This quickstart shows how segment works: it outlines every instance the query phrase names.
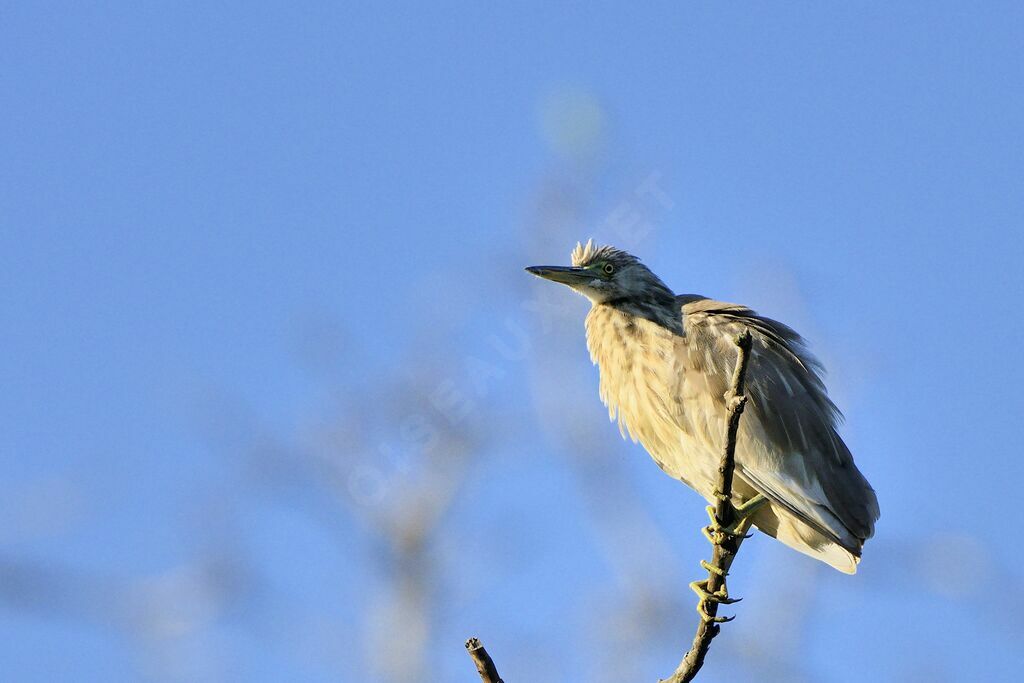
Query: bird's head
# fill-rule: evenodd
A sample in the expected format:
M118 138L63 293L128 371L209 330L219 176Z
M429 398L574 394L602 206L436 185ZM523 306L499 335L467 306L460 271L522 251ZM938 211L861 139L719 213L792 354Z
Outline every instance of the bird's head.
M648 303L653 299L672 298L672 293L637 257L611 246L597 246L590 239L585 245L578 243L571 255L572 266L527 266L526 271L539 277L566 285L587 297L595 304L608 303Z

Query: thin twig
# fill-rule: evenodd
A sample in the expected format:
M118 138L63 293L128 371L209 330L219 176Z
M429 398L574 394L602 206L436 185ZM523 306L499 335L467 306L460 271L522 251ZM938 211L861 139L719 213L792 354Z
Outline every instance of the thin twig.
M744 390L745 377L751 349L751 334L745 331L736 338L738 354L730 391L726 396L728 412L728 420L725 447L718 469L719 477L716 492L715 518L720 526L727 526L735 520L735 510L731 499L737 437L740 420L746 401ZM698 626L692 645L671 677L660 683L687 683L693 680L702 666L712 640L720 632L720 625L714 621L719 607L719 602L709 601L706 605L706 612L711 619L702 619ZM715 571L709 569L706 587L708 593L718 593L725 584L725 577L738 551L750 522L747 518L736 530L735 534L715 534L711 566Z
M479 640L474 637L468 639L465 644L466 649L473 660L483 683L503 683L490 656Z

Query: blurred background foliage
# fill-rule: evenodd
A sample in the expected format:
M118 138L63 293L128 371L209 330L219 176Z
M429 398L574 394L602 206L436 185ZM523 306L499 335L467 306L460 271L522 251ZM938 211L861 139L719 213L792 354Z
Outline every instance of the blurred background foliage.
M701 575L703 501L663 474L607 420L583 341L584 300L526 277L523 265L565 262L574 241L592 236L636 252L675 289L746 303L801 330L830 370L829 388L849 419L843 433L880 496L883 516L857 576L847 578L761 537L746 545L732 579L739 617L717 641L701 680L818 681L1014 680L1024 648L1024 603L1015 486L1024 473L1014 426L1021 411L1018 297L1022 290L1022 9L1017 3L771 4L441 6L321 4L29 4L0 11L0 73L6 98L0 114L0 331L1 335L0 655L6 680L219 680L474 681L461 641L480 635L509 681L635 681L668 674L687 646L697 617L687 582Z

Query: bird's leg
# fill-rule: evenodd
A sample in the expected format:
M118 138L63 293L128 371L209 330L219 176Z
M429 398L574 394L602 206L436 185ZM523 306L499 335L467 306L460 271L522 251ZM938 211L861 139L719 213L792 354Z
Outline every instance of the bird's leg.
M691 582L689 586L699 597L697 609L703 620L718 623L723 623L732 619L710 615L707 610L707 603L712 602L720 604L731 604L739 602L742 598L731 598L729 595L726 580L727 573L726 569L714 565L702 559L700 563L702 568L709 572L709 577L703 580ZM717 575L719 587L713 591L709 587L712 580L711 574ZM745 531L745 526L740 527ZM740 531L740 536L744 532Z
M727 565L720 567L701 559L701 567L710 573L705 580L691 582L689 586L698 596L697 610L704 622L723 623L732 620L732 617L719 617L708 612L707 607L708 603L727 604L733 604L739 602L742 598L730 598L726 581L727 573ZM738 536L742 536L749 523L749 517L739 525ZM730 554L736 551L731 549ZM711 584L717 584L716 588Z
M706 508L711 524L703 528L703 533L712 545L717 545L728 539L737 538L745 535L747 529L750 525L750 519L768 500L760 493L738 506L730 503L732 510L732 521L728 524L723 524L718 518L715 507L710 505Z
M717 516L715 506L707 506L710 524L702 530L705 536L713 546L720 547L729 554L734 554L738 545L728 542L742 540L752 523L752 516L768 501L762 494L758 494L737 507L729 501L732 514L730 523L724 525ZM700 565L709 572L709 579L689 583L690 587L699 597L697 611L705 622L723 623L732 619L710 614L706 606L710 602L721 604L732 604L741 600L729 597L726 581L727 572L722 568L702 560ZM720 577L720 587L712 592L709 588L711 581L710 573Z
M735 617L722 617L715 615L711 615L707 610L707 603L712 602L723 604L734 604L742 599L737 599L729 598L726 590L724 584L720 590L714 593L707 592L708 580L690 582L689 586L698 596L697 610L703 620L707 622L724 623L732 620ZM707 565L703 561L702 566Z

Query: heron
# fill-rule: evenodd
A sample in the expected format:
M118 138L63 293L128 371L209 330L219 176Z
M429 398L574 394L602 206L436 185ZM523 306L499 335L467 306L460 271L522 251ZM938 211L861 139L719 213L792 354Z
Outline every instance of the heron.
M677 295L635 256L612 246L599 246L590 240L571 251L571 266L531 266L525 270L543 279L566 285L591 300L591 308L585 319L586 340L592 361L599 367L599 394L623 437L641 443L660 468L714 504L719 461L725 440L728 390L738 351L734 341L745 330L752 336L746 380L747 408L737 434L732 498L737 517L784 544L847 574L855 574L865 541L871 537L880 512L876 495L837 430L842 415L825 390L822 366L809 351L803 338L787 325L762 316L747 307L692 294Z

